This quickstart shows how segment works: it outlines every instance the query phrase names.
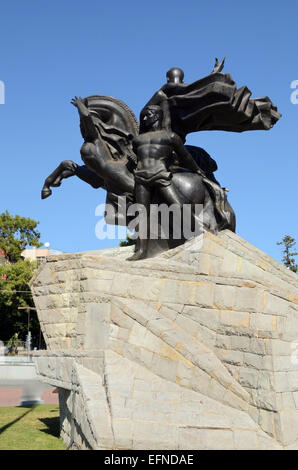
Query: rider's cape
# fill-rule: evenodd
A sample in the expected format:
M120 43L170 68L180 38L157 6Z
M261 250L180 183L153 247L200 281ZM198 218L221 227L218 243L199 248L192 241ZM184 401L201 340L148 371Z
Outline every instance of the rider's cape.
M165 84L162 89L168 98L169 109L171 114L172 129L184 139L187 134L203 130L220 130L234 132L240 132L252 130L269 130L277 122L281 115L268 97L256 98L251 99L251 91L245 86L237 89L236 85L229 74L224 74L219 73L213 73L191 84Z

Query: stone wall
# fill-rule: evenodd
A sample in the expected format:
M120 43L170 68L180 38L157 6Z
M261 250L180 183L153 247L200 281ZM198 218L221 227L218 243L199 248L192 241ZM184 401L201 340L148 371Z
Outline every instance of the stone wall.
M217 236L207 233L178 248L166 252L154 258L136 262L126 262L132 247L50 257L37 271L31 286L48 351L37 353L36 364L39 377L60 389L63 438L77 448L118 449L181 449L298 448L298 369L293 348L298 337L298 276L230 231L224 231Z

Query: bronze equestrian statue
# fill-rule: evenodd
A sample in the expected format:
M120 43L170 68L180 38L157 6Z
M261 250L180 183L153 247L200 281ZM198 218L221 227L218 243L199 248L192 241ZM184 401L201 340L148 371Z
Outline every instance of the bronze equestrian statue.
M214 175L217 165L204 149L184 144L189 133L204 130L223 130L233 132L241 132L251 130L270 130L281 116L268 97L252 99L250 90L245 86L238 89L229 74L222 73L224 58L219 64L216 58L215 66L209 75L191 84L184 84L184 72L179 68L172 68L167 73L167 83L151 97L140 113L140 126L129 107L120 100L108 96L94 95L83 99L75 97L71 102L77 109L79 114L81 132L84 142L81 148L81 155L84 165L79 165L70 160L62 161L56 169L45 181L42 191L42 199L46 198L52 194L50 187L60 186L62 180L75 175L95 188L104 188L107 192L106 203L114 208L116 218L109 219L109 210L106 214L106 222L127 226L132 219L128 209L135 204L146 209L140 217L138 228L145 222L149 226L151 204L175 205L182 209L184 205L190 205L193 222L197 217L193 209L197 204L203 207L202 229L215 233L224 229L236 230L235 214L227 199L226 190L219 184ZM140 237L137 243L136 251L130 260L137 260L151 256L158 251L159 240L155 245L155 249L150 249L150 234L146 232L146 236ZM170 248L185 242L183 235L177 239L171 235L163 247ZM123 199L127 203L123 207Z

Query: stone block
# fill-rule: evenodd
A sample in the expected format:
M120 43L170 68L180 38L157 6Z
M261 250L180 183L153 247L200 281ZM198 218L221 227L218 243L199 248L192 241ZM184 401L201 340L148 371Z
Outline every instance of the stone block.
M53 257L39 268L31 283L32 289L48 350L36 357L38 376L50 384L72 391L61 395L62 437L70 443L72 408L76 424L74 448L86 449L289 449L298 446L298 376L294 342L298 337L298 277L269 257L230 231L223 231L216 236L205 232L200 239L191 240L184 246L160 254L155 258L133 263L125 261L131 250L114 249Z
M214 298L214 305L220 310L224 309L231 310L234 308L235 302L236 291L236 287L227 285L216 285L215 287Z
M282 440L283 445L287 446L292 444L298 440L298 410L286 409L275 415L275 422L277 437L281 442Z
M106 347L108 343L110 326L109 327L110 315L110 305L107 303L91 303L87 305L85 320L85 329L84 333L85 339L85 349L102 349Z
M252 351L251 350L251 341L249 337L245 336L231 336L231 349L239 351L248 352Z
M242 312L244 311L251 312L256 312L260 310L263 300L262 291L256 287L250 288L252 287L237 287L235 295L236 297L234 309Z
M236 328L249 328L250 326L250 314L247 312L241 312L230 310L226 309L228 310L221 310L220 313L220 325L228 326Z
M240 450L250 450L258 448L257 435L255 431L253 430L237 429L233 431L234 443L233 449L234 448Z

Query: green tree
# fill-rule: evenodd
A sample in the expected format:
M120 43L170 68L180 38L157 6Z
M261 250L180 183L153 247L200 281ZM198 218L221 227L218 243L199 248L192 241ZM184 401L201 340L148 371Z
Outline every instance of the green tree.
M295 239L288 235L285 235L281 241L276 243L278 244L276 245L281 245L284 247L283 252L283 256L282 261L285 266L289 269L296 273L297 273L298 269L298 266L295 261L295 258L298 254L298 252L294 251L291 251L295 248L296 243Z
M32 277L37 264L28 260L19 260L13 264L6 264L0 265L0 312L1 340L8 341L15 333L19 334L20 339L25 340L28 328L28 316L26 310L19 310L19 307L26 307L24 306L34 307L34 304L28 283ZM30 320L29 329L35 337L39 335L39 323L37 317L36 312L30 310Z
M120 241L119 247L124 247L134 245L136 244L136 240L131 238L128 234L125 241Z
M38 222L32 219L23 217L17 215L13 216L7 211L0 215L0 248L5 254L6 262L0 266L0 339L7 342L13 335L18 334L19 338L24 341L28 330L28 315L27 310L19 309L21 307L29 307L34 308L34 304L28 283L32 277L37 264L28 260L24 260L21 256L22 251L28 246L33 246L38 247L42 244L39 242L40 234L37 229ZM35 311L30 309L30 319L29 328L32 334L33 340L33 344L38 345L40 329L38 319Z
M39 222L29 218L22 217L18 215L13 216L7 211L0 215L0 248L4 251L6 259L10 262L13 263L20 259L22 251L28 246L33 246L38 247L42 245L39 241L40 237L40 233L36 229Z

